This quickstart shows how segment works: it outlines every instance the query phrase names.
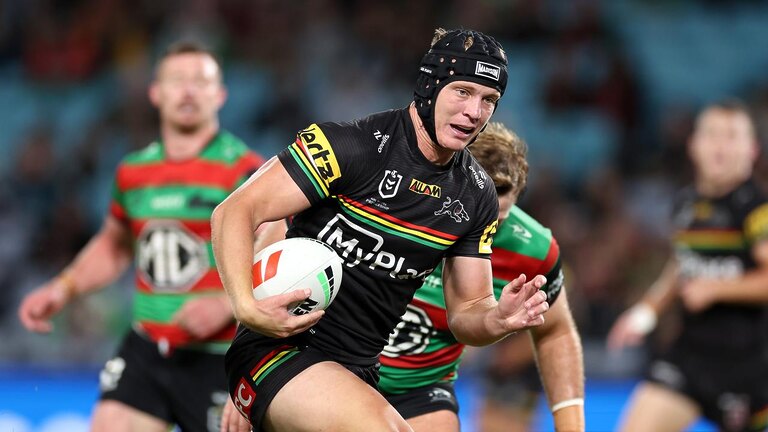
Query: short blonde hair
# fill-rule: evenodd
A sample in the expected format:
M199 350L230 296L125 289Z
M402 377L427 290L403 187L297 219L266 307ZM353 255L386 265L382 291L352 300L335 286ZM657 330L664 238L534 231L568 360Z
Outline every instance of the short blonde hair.
M527 183L527 176L529 168L527 160L527 145L520 137L499 122L490 122L474 143L467 147L472 154L492 179L499 195L505 194L511 191L517 196L523 191Z

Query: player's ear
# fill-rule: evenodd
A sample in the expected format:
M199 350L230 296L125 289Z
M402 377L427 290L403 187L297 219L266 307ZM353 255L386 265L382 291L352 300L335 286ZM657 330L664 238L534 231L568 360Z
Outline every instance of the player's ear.
M148 95L149 99L153 106L158 107L160 102L159 86L158 85L156 81L153 81L149 87L148 90Z
M225 103L228 97L228 92L226 87L223 84L219 86L219 91L217 97L217 108L220 110Z

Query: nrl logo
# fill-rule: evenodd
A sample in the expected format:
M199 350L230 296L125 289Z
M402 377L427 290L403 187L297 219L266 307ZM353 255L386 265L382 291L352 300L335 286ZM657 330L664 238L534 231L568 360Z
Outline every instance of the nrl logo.
M380 182L378 190L381 197L384 198L391 198L395 196L397 192L402 179L402 175L398 174L396 170L385 170L384 176Z
M453 200L449 197L447 197L447 201L443 203L441 209L433 213L436 215L441 215L446 214L450 216L454 221L458 222L462 222L462 220L469 221L470 219L468 214L464 208L464 205L458 200Z

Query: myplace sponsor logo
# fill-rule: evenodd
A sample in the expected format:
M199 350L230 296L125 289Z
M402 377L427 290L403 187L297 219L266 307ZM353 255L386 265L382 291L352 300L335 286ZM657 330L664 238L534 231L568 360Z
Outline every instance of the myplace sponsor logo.
M475 75L486 77L498 81L499 79L500 71L500 67L487 63L478 61L476 65Z

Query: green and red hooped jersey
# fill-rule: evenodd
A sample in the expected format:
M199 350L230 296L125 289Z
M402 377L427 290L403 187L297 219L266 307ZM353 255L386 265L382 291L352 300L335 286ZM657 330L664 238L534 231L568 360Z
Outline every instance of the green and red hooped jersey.
M176 347L181 345L216 352L225 352L235 332L235 323L204 342L192 341L186 331L171 323L172 317L186 301L196 297L219 293L224 289L216 269L212 251L210 221L213 209L263 164L263 159L232 134L222 131L194 158L183 161L170 161L165 158L163 143L156 141L143 149L127 155L117 168L109 213L130 228L135 252L136 288L133 303L133 326L156 342Z
M400 394L416 388L456 379L464 345L458 342L448 328L440 265L425 281L423 285L416 293L406 312L390 336L389 343L380 356L381 364L379 388L384 394ZM563 285L563 274L561 269L559 247L551 232L519 208L513 207L508 216L500 225L494 238L492 258L494 294L498 298L504 286L523 272L528 279L538 274L546 275L548 282L542 289L546 292L550 304L558 297Z

